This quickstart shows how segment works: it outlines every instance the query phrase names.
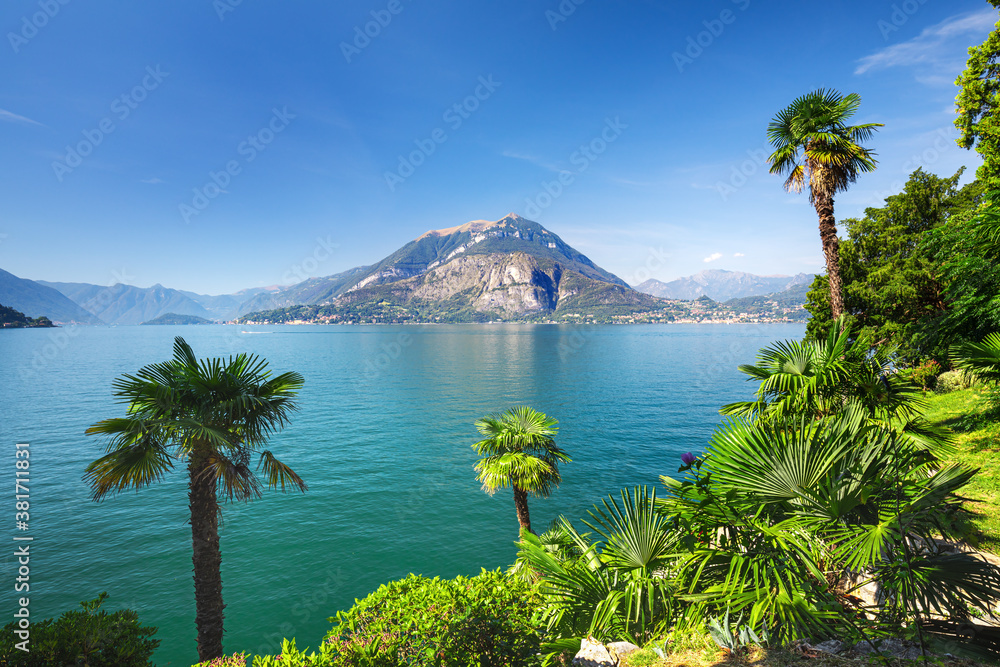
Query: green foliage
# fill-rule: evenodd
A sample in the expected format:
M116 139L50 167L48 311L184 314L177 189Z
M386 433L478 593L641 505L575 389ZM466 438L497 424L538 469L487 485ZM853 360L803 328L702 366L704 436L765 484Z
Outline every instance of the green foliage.
M384 585L346 612L339 612L332 630L328 634L322 651L336 657L331 664L349 666L359 665L398 666L440 665L478 667L526 666L534 664L541 638L532 618L536 603L532 586L498 571L485 571L473 578L459 577L451 580L431 579L415 575Z
M968 500L965 506L971 514L970 523L973 531L968 540L973 546L1000 554L1000 421L995 413L990 410L983 393L979 388L956 391L930 397L927 419L939 426L948 426L955 431L955 453L951 460L980 471L961 492Z
M899 627L936 616L964 618L969 612L986 614L1000 601L1000 569L968 554L948 554L937 549L937 538L960 539L968 536L968 512L960 495L976 471L953 461L952 437L921 417L926 402L889 353L852 339L850 327L837 328L822 341L782 342L762 351L758 365L743 369L761 384L756 402L736 404L735 415L717 430L704 457L685 460L678 479L662 477L667 493L661 498L638 490L591 512L589 526L601 539L598 543L577 534L565 519L561 534L544 542L527 533L521 540L522 558L537 577L544 602L540 616L554 637L546 647L553 653L588 633L602 640L627 639L637 644L717 618L712 627L720 643L732 649L767 639L783 644L798 638L836 636L855 640L899 632ZM857 606L856 587L875 582L881 599L872 606ZM576 548L565 548L567 534Z
M965 148L975 148L984 159L978 175L991 189L1000 187L1000 115L1000 27L1000 22L996 28L981 45L970 48L966 68L955 82L961 89L956 101L958 116L955 123L961 134L957 144Z
M1000 383L1000 332L995 332L987 335L980 343L963 343L954 345L951 350L956 367L967 372L980 379L992 384Z
M949 344L981 340L989 333L1000 330L1000 261L1000 254L984 245L984 221L1000 209L1000 200L978 196L974 200L979 208L971 207L952 216L946 224L929 231L921 240L923 247L932 256L944 288L945 308L922 323L922 334L927 338L926 347L946 350Z
M18 628L16 621L6 625L0 633L0 664L22 667L50 667L54 665L87 665L91 667L141 667L152 666L151 657L161 640L152 639L158 628L140 625L137 613L131 610L122 610L110 613L99 608L109 595L102 593L96 599L80 603L83 610L67 611L58 618L32 622L30 629L30 652L24 652L14 647L20 640L15 633Z
M673 559L675 537L667 529L669 520L655 511L656 492L644 487L622 492L620 498L609 497L589 512L589 519L583 522L593 530L598 539L592 542L589 536L578 533L568 521L562 519L562 529L571 537L578 550L554 553L543 545L537 537L524 532L520 543L521 555L537 573L540 591L544 601L539 616L551 634L561 638L578 640L589 635L603 641L627 640L640 645L666 633L674 619L673 597L675 592L671 578L663 576ZM545 648L551 653L561 652L566 644L553 642Z
M767 642L767 635L764 631L759 635L753 628L742 623L742 615L732 624L728 607L725 614L722 618L712 618L708 624L708 630L712 639L721 649L725 650L731 659L738 659L744 655L751 646L755 645L764 646Z
M475 467L479 474L477 478L483 485L484 490L492 494L498 489L515 486L538 496L547 497L560 480L558 463L570 461L569 457L556 446L553 436L558 432L557 421L526 406L510 408L505 413L488 415L474 423L477 429L485 438L472 446L481 457Z
M197 360L190 346L179 336L174 343L174 359L141 368L136 375L125 375L112 382L117 400L127 406L127 417L106 419L88 428L86 434L107 437L107 454L88 465L84 479L90 484L95 501L129 488L139 489L155 482L172 469L177 459L192 458L197 454L214 460L207 474L216 480L222 494L231 500L250 500L259 496L263 485L251 467L251 455L260 455L258 466L270 488L292 486L305 491L305 483L289 468L262 449L271 435L288 423L290 413L295 409L294 399L304 380L298 373L290 372L272 376L264 359L243 353L234 357Z
M952 370L940 374L935 381L934 388L935 392L942 394L967 389L971 387L975 384L975 380L968 372L960 370Z
M884 346L873 349L868 347L863 340L855 340L853 330L846 320L834 327L823 338L779 342L760 350L756 365L742 365L738 368L752 381L760 382L756 400L729 404L720 409L723 414L752 418L761 417L766 419L790 415L827 416L855 408L864 412L869 418L883 420L896 417L915 419L921 407L916 387L904 376L889 372L894 362L893 350Z
M224 656L208 661L198 663L191 667L246 667L247 663L247 653L237 653L230 656Z
M0 304L0 328L27 328L38 327L40 328L53 327L53 323L47 317L43 316L36 318L29 318L19 311Z
M627 665L630 667L652 667L660 661L661 657L653 650L644 648L629 654L627 658Z
M941 374L941 366L935 360L931 359L913 368L910 373L911 379L925 391L930 386L934 385L937 377Z
M499 489L513 487L515 503L521 528L530 531L531 529L527 506L527 494L546 498L561 480L558 465L572 460L556 444L553 437L558 432L557 421L526 406L517 406L499 414L490 414L475 422L476 428L485 438L472 446L481 457L474 466L483 490L492 496Z
M866 208L864 218L841 221L846 234L840 245L840 264L846 312L859 335L874 342L896 347L903 360L911 363L932 356L942 363L946 359L947 345L940 337L927 335L925 322L940 315L948 306L940 269L941 260L923 241L929 231L943 226L954 216L973 209L981 187L975 185L959 188L958 183L962 170L947 179L917 169L909 178L902 192L886 198L884 206ZM809 293L806 308L813 316L806 329L810 336L820 338L826 335L832 326L826 277L818 277Z
M775 149L769 159L771 173L787 175L785 186L790 191L800 192L808 186L810 193L810 201L814 201L825 194L831 197L836 193L847 189L861 173L873 171L876 167L873 151L863 147L858 143L869 140L882 124L876 123L848 126L847 122L859 110L861 99L857 94L842 95L837 91L820 89L797 98L777 115L768 126L768 139Z
M302 651L297 650L295 639L290 640L284 639L282 645L282 653L276 656L255 656L252 663L252 667L331 667L350 664L359 667L379 667L392 665L396 663L371 661L359 661L351 663L339 662L334 646L327 644L321 645L319 653L314 652L308 653L308 648ZM212 663L202 663L206 665L215 665Z

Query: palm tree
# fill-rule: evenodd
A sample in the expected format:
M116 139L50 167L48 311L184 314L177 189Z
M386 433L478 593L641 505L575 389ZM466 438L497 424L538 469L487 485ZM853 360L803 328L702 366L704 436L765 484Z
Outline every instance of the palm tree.
M84 479L90 484L95 502L129 488L139 489L160 480L174 465L174 459L187 460L192 533L198 651L201 662L222 656L223 608L219 535L219 498L247 501L261 496L262 483L251 467L251 455L259 453L257 469L261 470L269 488L293 486L305 492L307 486L300 477L263 447L269 436L287 424L290 412L297 409L293 400L304 381L300 375L291 371L272 377L265 360L247 354L199 361L183 338L176 337L173 360L143 367L134 375L124 375L113 382L114 395L127 406L127 416L102 420L86 430L87 435L102 435L108 437L107 454L88 465Z
M838 319L844 311L839 262L839 244L834 213L834 195L845 190L857 179L859 174L873 171L876 167L875 153L859 144L870 139L881 123L871 123L853 126L845 125L858 109L861 99L857 94L841 95L838 91L821 89L797 98L771 121L766 133L775 150L768 160L771 164L770 173L788 175L785 185L787 191L801 192L808 183L810 199L818 215L820 235L826 260L833 319Z
M518 520L522 530L531 531L527 499L528 493L540 497L547 497L561 480L557 463L572 461L555 443L553 437L557 431L557 421L526 406L512 408L501 414L490 414L475 422L476 429L487 438L472 446L482 458L476 463L475 468L484 491L491 495L501 488L512 487Z

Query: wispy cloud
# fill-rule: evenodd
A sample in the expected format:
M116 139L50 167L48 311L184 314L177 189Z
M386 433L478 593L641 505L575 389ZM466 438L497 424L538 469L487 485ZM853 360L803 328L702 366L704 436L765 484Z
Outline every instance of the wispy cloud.
M887 47L860 59L854 74L862 74L887 68L921 66L923 70L917 79L925 83L953 82L956 66L960 68L967 57L968 35L987 35L997 20L997 12L993 8L956 15L925 29L917 36L907 41Z
M739 252L733 254L733 256L738 258L747 256L743 253Z
M146 179L142 179L141 182L147 184L155 185L157 184L161 184L165 183L165 181L157 177Z
M33 120L0 108L0 121L35 125L44 127L43 124Z
M716 252L707 257L703 260L706 264L717 260L723 257L722 253Z

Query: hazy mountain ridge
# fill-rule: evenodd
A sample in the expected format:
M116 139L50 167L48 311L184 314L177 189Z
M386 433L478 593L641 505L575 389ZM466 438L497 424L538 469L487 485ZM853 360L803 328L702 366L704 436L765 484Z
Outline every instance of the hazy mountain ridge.
M167 313L174 313L180 315L190 315L210 320L215 319L212 314L198 303L177 290L166 288L158 284L148 288L142 288L121 284L105 287L84 283L62 283L38 281L39 284L55 289L106 323L122 325L139 324Z
M66 324L76 323L83 324L103 324L100 319L57 290L35 281L18 277L0 268L0 303L23 313L29 317L35 318L44 316L57 323Z
M331 276L312 278L294 285L269 292L257 294L240 305L233 317L253 312L283 308L298 305L309 305L327 301L341 294L358 281L372 266L360 266Z
M636 286L636 290L661 298L691 300L706 296L718 302L723 302L736 298L767 295L783 291L793 286L812 283L813 274L800 273L794 276L762 276L741 272L722 270L705 270L693 275L668 282L650 279Z

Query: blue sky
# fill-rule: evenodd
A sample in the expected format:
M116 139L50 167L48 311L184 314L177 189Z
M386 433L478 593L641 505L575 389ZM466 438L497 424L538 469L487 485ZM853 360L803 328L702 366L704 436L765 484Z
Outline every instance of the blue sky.
M109 2L73 0L7 0L0 10L0 143L0 267L22 277L47 280L170 286L209 294L289 282L377 261L422 232L516 212L537 221L631 284L651 276L665 281L712 267L766 274L820 271L822 263L815 215L804 196L787 194L763 164L767 121L796 96L822 86L862 95L859 122L886 123L872 142L881 166L836 200L838 218L856 216L897 190L916 166L943 175L978 166L976 155L954 146L954 80L963 68L968 47L985 39L998 12L981 0L832 1L823 3L751 0L682 1L510 0L500 3L416 0Z

